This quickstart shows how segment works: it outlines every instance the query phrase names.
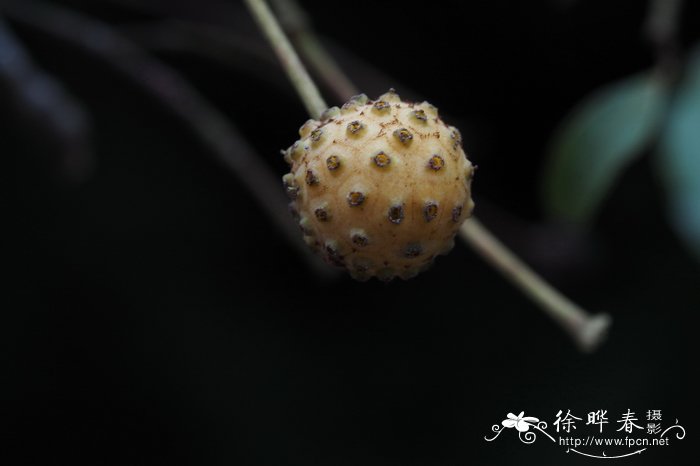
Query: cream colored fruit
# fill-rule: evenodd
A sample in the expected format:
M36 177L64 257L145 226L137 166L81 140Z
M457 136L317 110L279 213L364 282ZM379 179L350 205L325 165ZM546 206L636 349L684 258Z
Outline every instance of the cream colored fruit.
M375 276L384 281L397 277L408 279L430 266L436 256L450 251L454 244L454 237L462 222L471 215L474 205L469 192L474 171L461 146L461 136L456 128L446 125L439 117L436 108L427 102L417 103L403 102L392 89L373 102L364 95L356 96L340 108L334 107L325 111L320 120L309 120L299 130L301 138L283 153L292 170L283 179L287 192L292 199L291 209L298 217L306 242L330 263L347 268L354 278L362 280Z

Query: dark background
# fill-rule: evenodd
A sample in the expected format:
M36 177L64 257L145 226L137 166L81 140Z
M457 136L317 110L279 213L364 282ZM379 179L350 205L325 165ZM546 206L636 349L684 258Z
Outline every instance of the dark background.
M589 233L582 236L546 223L537 200L546 142L567 111L593 88L653 66L653 55L641 32L646 3L631 0L560 2L431 2L414 6L405 2L303 2L316 26L353 79L373 98L393 85L404 98L427 99L439 107L446 120L462 129L465 148L480 169L473 189L479 217L564 292L589 310L609 312L615 320L608 342L593 355L580 354L560 328L462 243L428 272L408 282L356 283L344 276L327 283L310 272L232 173L225 170L187 127L147 93L106 64L21 22L7 21L38 63L60 80L91 114L97 164L83 183L63 183L52 170L52 154L39 129L27 125L16 106L0 104L0 146L3 199L3 283L0 328L0 455L4 464L143 465L147 464L354 465L588 464L596 460L570 455L544 438L527 447L509 430L491 444L483 440L509 411L538 417L551 424L560 408L585 418L587 411L608 409L611 437L621 414L631 408L641 420L648 409L663 409L665 427L677 420L687 428L687 438L621 461L637 464L698 464L691 455L697 413L690 368L696 373L696 314L700 312L699 267L671 232L665 218L663 194L646 153L619 181ZM306 116L290 85L271 86L269 79L284 80L281 71L252 66L237 70L187 52L157 55L177 69L235 123L279 177L286 171L278 150L293 143ZM73 1L59 2L118 28L170 15L214 22L260 46L264 44L242 4L217 1L125 2ZM686 1L681 40L685 50L699 39L698 3ZM577 433L595 433L580 423Z

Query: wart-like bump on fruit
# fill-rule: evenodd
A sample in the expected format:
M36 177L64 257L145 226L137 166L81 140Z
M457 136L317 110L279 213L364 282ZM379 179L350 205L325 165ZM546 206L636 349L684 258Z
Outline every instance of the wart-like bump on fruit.
M412 133L407 129L405 128L400 128L400 129L395 130L394 135L402 144L407 145L412 141L413 137Z
M379 151L373 158L374 164L379 167L382 168L388 166L391 162L391 158L383 151Z
M328 170L333 171L337 170L340 166L341 162L340 163L340 158L336 155L330 155L326 160L326 165L328 169Z
M364 126L360 121L356 120L351 122L347 125L347 132L352 135L357 135L361 132L364 127Z
M307 185L312 186L319 184L319 180L314 171L310 169L306 172L305 180L307 184Z
M413 110L413 115L415 119L420 120L418 121L426 122L428 118L424 110L423 109Z
M445 166L445 162L443 158L438 155L434 155L428 160L428 165L432 170L437 171L441 169Z
M365 195L361 192L357 191L353 191L348 194L347 199L348 204L352 207L356 207L361 205L365 200Z
M393 205L389 207L388 213L388 217L389 221L395 224L399 224L403 221L404 215L404 210L403 205Z
M437 217L438 213L438 204L433 201L427 201L423 210L425 221L429 222L433 220Z

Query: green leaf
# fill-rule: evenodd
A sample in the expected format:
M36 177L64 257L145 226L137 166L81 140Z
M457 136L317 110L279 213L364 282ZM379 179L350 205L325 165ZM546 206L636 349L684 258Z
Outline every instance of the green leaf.
M675 96L666 126L662 135L656 160L667 192L668 210L671 222L675 229L700 258L700 47L697 47L687 63L686 73Z
M557 219L577 223L589 222L617 177L630 162L641 153L644 147L655 134L661 121L667 99L667 90L665 85L649 73L643 73L601 88L586 98L574 109L554 135L543 182L544 205L548 214Z

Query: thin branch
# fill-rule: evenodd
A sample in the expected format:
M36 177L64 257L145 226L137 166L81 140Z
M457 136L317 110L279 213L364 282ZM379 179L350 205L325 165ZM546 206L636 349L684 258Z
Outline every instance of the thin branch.
M299 5L296 0L272 0L273 5L279 17L281 24L295 46L299 50L301 55L327 87L332 91L342 103L348 100L353 96L359 94L359 91L342 70L334 58L328 53L313 29L309 18Z
M460 229L460 236L491 265L501 272L504 276L542 308L546 313L565 328L583 351L592 351L601 343L605 336L611 320L607 314L592 316L560 293L525 264L480 223L475 217L466 221Z
M10 3L4 10L11 19L48 34L106 62L155 98L190 127L203 144L211 150L220 163L236 175L240 183L250 192L274 226L282 232L289 243L319 276L330 278L336 271L321 262L302 242L297 227L288 211L280 180L265 165L245 139L223 114L210 104L204 97L173 69L152 57L104 24L56 6L24 0Z
M582 350L587 351L592 351L603 341L610 323L610 317L605 314L592 316L561 294L523 263L477 220L473 218L466 221L460 230L460 237L489 263L520 289L568 331ZM304 84L315 87L315 83L310 79ZM265 6L262 1L246 0L252 2ZM268 21L276 24L274 17L269 17ZM268 36L269 40L274 41L274 37Z
M267 5L263 0L245 0L251 12L273 48L292 83L299 94L311 117L318 119L327 106L314 83Z
M19 40L0 16L0 95L4 95L3 100L12 102L17 108L24 121L36 129L41 136L41 142L51 147L49 153L60 155L59 161L51 160L50 163L56 164L62 177L70 182L80 182L88 176L94 164L93 150L90 140L90 120L82 106L59 81L36 65Z

